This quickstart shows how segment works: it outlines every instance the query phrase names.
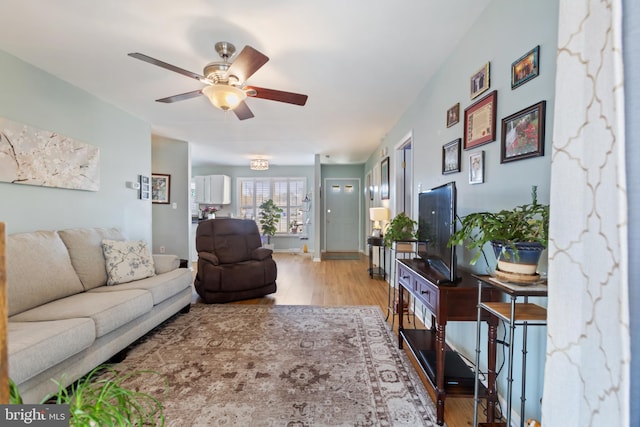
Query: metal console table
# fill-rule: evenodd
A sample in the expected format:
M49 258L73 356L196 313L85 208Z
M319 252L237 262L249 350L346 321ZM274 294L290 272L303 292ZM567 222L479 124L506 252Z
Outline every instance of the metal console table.
M522 346L522 369L520 425L524 426L525 419L526 381L527 331L528 326L546 326L547 312L546 308L528 301L528 297L547 297L548 293L546 281L533 284L521 285L502 281L487 275L474 275L478 280L477 330L476 343L476 366L478 366L480 358L481 326L482 312L485 311L495 318L500 319L508 323L509 330L508 353L507 399L506 418L506 425L511 427L511 420L513 373L514 339L516 326L522 326L523 341ZM482 294L482 287L483 283L491 286L509 296L510 302L503 302L483 301ZM476 370L476 387L474 391L474 418L473 425L477 427L479 398L478 381L479 370ZM523 298L519 303L518 298Z
M371 236L367 238L367 243L369 251L369 267L368 271L371 279L376 275L380 276L384 279L386 279L385 262L386 264L386 252L383 238ZM373 265L373 248L374 246L378 248L378 260L379 266L375 267Z

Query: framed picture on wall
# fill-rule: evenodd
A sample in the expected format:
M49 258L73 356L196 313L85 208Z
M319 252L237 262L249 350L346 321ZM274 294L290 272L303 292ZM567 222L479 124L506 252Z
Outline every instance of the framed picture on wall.
M380 193L380 197L382 200L389 199L389 184L390 180L389 165L389 157L386 157L381 163L381 178Z
M139 175L139 199L144 200L150 200L151 196L150 187L150 180L149 176L143 175Z
M480 151L469 154L469 184L479 184L484 182L484 151Z
M470 96L472 100L489 89L490 85L489 62L487 62L475 73L471 76L470 81Z
M541 102L526 108L502 119L501 154L501 163L514 161L532 157L544 156L545 114L546 100Z
M460 103L456 103L456 104L447 110L446 125L447 128L452 126L459 122Z
M370 201L374 201L374 189L372 181L372 176L371 172L368 172L366 176L366 190L365 190Z
M497 91L495 90L464 110L464 148L465 150L494 141L496 132Z
M537 46L511 64L511 88L514 89L539 75L539 46Z
M152 203L161 204L166 204L170 203L170 175L166 174L152 174L151 181L151 195Z
M448 174L458 172L460 172L461 148L461 139L459 138L446 144L443 147L442 170L442 174Z

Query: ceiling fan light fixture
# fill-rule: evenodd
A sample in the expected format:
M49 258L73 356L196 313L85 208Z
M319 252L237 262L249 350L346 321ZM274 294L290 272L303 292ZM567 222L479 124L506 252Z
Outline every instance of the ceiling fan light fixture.
M207 97L214 106L225 111L235 109L246 97L246 93L242 90L234 86L217 84L219 85L211 85L206 87L202 90L203 94Z
M263 171L269 169L269 164L268 160L264 159L252 159L250 162L250 169L253 170Z

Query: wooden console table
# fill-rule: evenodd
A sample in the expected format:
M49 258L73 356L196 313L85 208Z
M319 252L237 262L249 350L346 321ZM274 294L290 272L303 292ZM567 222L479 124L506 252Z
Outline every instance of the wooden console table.
M432 272L426 263L419 259L398 259L397 264L397 278L399 287L399 306L404 305L402 287L432 314L431 330L413 329L403 329L403 316L399 316L399 349L406 342L411 352L434 388L436 396L437 422L441 426L444 422L444 409L446 395L460 395L473 396L477 381L471 369L467 367L458 354L446 346L446 325L448 321L477 321L477 312L478 291L480 287L483 301L499 301L500 291L483 283L466 272L461 273L461 279L455 283L437 284L428 277L433 277ZM494 422L497 397L495 388L496 340L498 320L494 317L484 313L482 319L489 323L488 342L488 389L480 385L486 393L487 401L487 422ZM461 375L460 370L468 370Z

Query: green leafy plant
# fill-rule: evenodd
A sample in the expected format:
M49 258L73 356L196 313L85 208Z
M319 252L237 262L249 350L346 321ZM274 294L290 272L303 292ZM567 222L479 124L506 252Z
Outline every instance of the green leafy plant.
M276 206L272 199L268 199L259 206L260 212L259 214L260 218L259 222L260 222L263 235L267 236L267 243L271 244L271 237L275 235L280 218L283 211L280 207Z
M503 250L509 247L517 257L516 243L526 242L530 243L535 242L547 248L548 243L549 205L537 203L537 187L533 185L531 196L533 201L529 204L521 205L509 210L502 210L496 213L486 212L471 213L460 220L461 226L450 238L448 246L466 243L465 247L477 251L469 262L474 265L480 257L482 249L487 242L501 242Z
M12 404L23 404L23 401L18 389L17 385L15 383L12 379L9 379L9 403Z
M416 226L417 226L417 222L410 218L403 211L393 218L385 232L383 239L384 239L384 244L390 248L394 241L409 240L416 239L417 235Z
M141 426L145 425L164 426L165 422L163 411L163 406L159 399L149 394L126 388L123 384L133 377L144 374L161 374L151 371L136 371L126 374L119 373L110 366L103 365L94 369L88 374L68 388L64 387L60 381L54 381L58 386L58 391L46 397L41 403L68 404L70 412L70 426L80 427L91 426ZM10 380L10 404L22 404L22 399L14 382ZM165 391L169 389L165 379Z

